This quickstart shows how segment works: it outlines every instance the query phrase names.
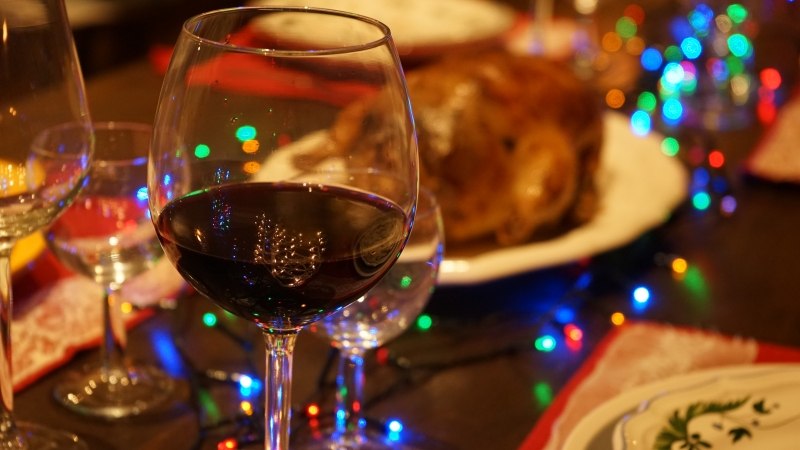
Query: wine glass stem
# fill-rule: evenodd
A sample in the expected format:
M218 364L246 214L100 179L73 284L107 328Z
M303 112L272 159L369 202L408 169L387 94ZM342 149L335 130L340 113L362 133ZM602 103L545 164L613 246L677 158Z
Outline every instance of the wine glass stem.
M289 434L291 415L292 361L297 332L272 333L264 331L266 347L265 414L265 450L289 450Z
M101 343L101 369L107 374L115 370L121 370L125 365L124 358L125 349L127 341L125 325L122 319L120 308L116 304L118 296L116 295L118 290L111 286L107 286L104 291L103 308L103 339Z
M13 384L11 334L12 302L10 256L12 243L2 242L0 246L0 335L2 350L2 361L0 361L0 394L2 398L2 410L0 420L0 448L24 448L13 415Z
M337 404L336 413L336 441L354 444L362 440L364 426L361 413L363 406L364 376L364 350L359 348L351 348L342 351L342 356L339 361L337 379L336 400Z

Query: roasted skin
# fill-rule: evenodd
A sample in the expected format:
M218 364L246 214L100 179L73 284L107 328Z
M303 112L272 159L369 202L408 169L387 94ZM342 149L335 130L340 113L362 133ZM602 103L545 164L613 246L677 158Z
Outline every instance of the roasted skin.
M416 123L420 154L420 183L436 193L443 210L447 243L456 246L473 241L491 239L501 245L516 245L557 233L588 220L597 208L595 178L602 139L601 109L593 93L564 65L537 57L512 55L503 51L467 56L461 55L406 73ZM354 106L341 115L331 134L338 148L356 146L371 150L378 146L390 147L391 136L364 136L360 126L370 120L382 120L380 95L375 102ZM365 158L386 158L392 152L363 152Z

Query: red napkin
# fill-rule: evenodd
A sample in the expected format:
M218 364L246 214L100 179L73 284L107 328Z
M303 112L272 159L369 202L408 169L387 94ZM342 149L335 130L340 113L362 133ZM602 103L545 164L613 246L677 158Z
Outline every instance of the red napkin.
M267 96L292 98L297 97L311 98L335 105L345 105L357 98L376 92L376 86L363 83L357 83L324 78L319 75L311 75L309 72L271 65L271 60L256 54L238 53L221 55L194 67L187 76L187 84L209 84L222 91L236 92ZM173 49L166 47L153 47L150 52L150 59L156 71L161 74L166 73ZM242 46L259 46L260 40L258 33L246 27L239 33L231 37L230 42Z
M729 365L786 362L800 362L800 350L696 329L685 328L646 322L636 322L619 327L608 334L555 399L520 446L519 450L561 449L569 432L583 416L596 407L627 389L671 376L707 368Z
M99 345L102 333L102 315L103 292L101 287L86 277L74 275L65 269L47 249L27 269L14 278L14 304L12 330L12 346L13 383L15 391L21 390L68 361L79 351L89 349ZM141 307L123 314L123 320L127 328L132 328L152 315L153 311L146 307L166 298L174 298L177 292L185 287L185 282L166 259L162 259L155 267L126 283L121 293L122 300Z

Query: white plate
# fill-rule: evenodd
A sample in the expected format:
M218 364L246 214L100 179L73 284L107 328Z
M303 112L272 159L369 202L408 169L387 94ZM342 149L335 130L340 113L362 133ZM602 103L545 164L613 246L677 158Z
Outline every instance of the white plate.
M647 230L664 222L672 211L686 196L688 185L686 170L678 160L664 155L661 151L662 135L637 136L631 131L628 118L618 113L608 113L605 117L605 133L600 165L597 175L600 195L599 210L592 220L555 238L523 245L510 247L460 247L457 256L445 249L445 259L441 265L438 284L443 285L467 285L481 283L578 260L626 244ZM315 148L327 139L327 134L321 132L312 134L273 154L266 160L256 178L262 181L291 176L293 157L307 149ZM341 162L334 157L321 162L319 166L334 165L328 169L334 171Z
M645 400L664 394L702 385L710 386L717 380L773 374L779 378L792 377L800 383L800 364L788 364L736 365L698 371L669 378L628 390L596 407L580 421L565 439L563 448L571 450L607 450L611 448L615 429L620 420L627 414L635 412ZM732 449L741 448L741 442ZM715 447L710 450L719 449Z
M516 13L512 8L492 1L480 0L279 0L253 0L247 5L258 6L311 6L352 12L377 19L389 26L400 56L404 62L415 62L444 55L460 49L474 49L478 46L501 43L504 34L512 28L516 19ZM275 22L272 18L255 23L256 30L274 32ZM297 24L305 34L308 28L308 24Z
M778 450L794 450L798 448L798 428L800 424L800 370L776 370L751 374L722 374L687 388L670 390L643 403L637 411L624 417L616 426L613 441L615 450L647 450L659 448L693 448L751 450L763 449Z
M686 197L688 182L686 170L678 160L664 155L661 150L662 136L654 133L641 137L634 134L626 117L618 113L608 113L605 118L605 135L598 178L600 189L600 208L595 217L589 222L553 239L519 246L467 252L468 256L455 258L447 255L441 267L439 281L440 285L465 285L481 283L526 272L567 263L624 245L649 229L664 222L676 206Z

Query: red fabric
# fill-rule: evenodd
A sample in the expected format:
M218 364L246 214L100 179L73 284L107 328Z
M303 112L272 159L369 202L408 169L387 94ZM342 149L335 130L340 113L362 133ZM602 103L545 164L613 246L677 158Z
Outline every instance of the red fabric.
M80 198L72 204L52 226L51 229L61 235L76 238L93 238L111 235L136 230L139 224L138 218L143 217L147 207L147 200L114 196L91 195Z
M24 312L27 306L26 301L29 298L41 287L73 274L61 264L50 250L46 248L43 252L26 265L25 269L19 271L13 274L12 280L12 284L14 303L14 314Z
M77 352L98 346L102 337L102 322L99 314L103 298L102 289L89 279L77 275L65 267L49 249L45 249L24 267L13 274L12 285L14 300L12 319L14 358L14 390L21 390L52 370L69 361ZM92 197L79 199L53 224L53 228L61 227L75 235L83 237L110 234L139 225L136 220L124 218L141 216L142 202L135 199ZM142 309L123 316L127 328L131 328L153 315L152 309ZM145 291L143 295L164 296L177 294L173 283L162 283L158 292ZM133 290L152 289L152 282L144 284L138 276L128 284ZM78 278L82 282L69 284L69 290L54 291L57 287ZM151 271L163 271L164 267L156 266ZM141 277L149 275L146 271Z
M15 392L20 392L53 370L58 368L73 358L75 354L83 350L91 349L100 345L101 341L101 335L96 338L85 342L80 345L72 347L65 353L61 355L57 358L53 358L48 364L40 367L39 370L23 378L15 380L13 387ZM131 329L152 316L155 312L151 310L141 310L134 314L125 322L127 329Z
M187 84L205 84L212 85L218 90L267 96L291 98L300 97L310 98L336 105L346 105L355 99L377 91L376 86L363 83L357 83L327 79L317 75L312 76L309 72L289 69L285 67L277 67L271 64L272 60L256 54L240 53L224 54L196 66L187 75ZM152 47L149 56L155 70L162 75L166 73L172 53L172 47ZM231 38L231 42L243 46L259 46L258 33L246 29Z
M596 348L579 369L559 393L541 417L534 428L521 445L519 450L532 450L542 448L547 442L550 437L551 429L553 423L559 416L563 410L569 398L569 394L591 373L604 354L606 349L616 338L623 327L616 327L609 332L601 341Z
M793 362L800 362L800 349L792 348L784 346L766 343L758 343L758 353L755 363L770 363Z

